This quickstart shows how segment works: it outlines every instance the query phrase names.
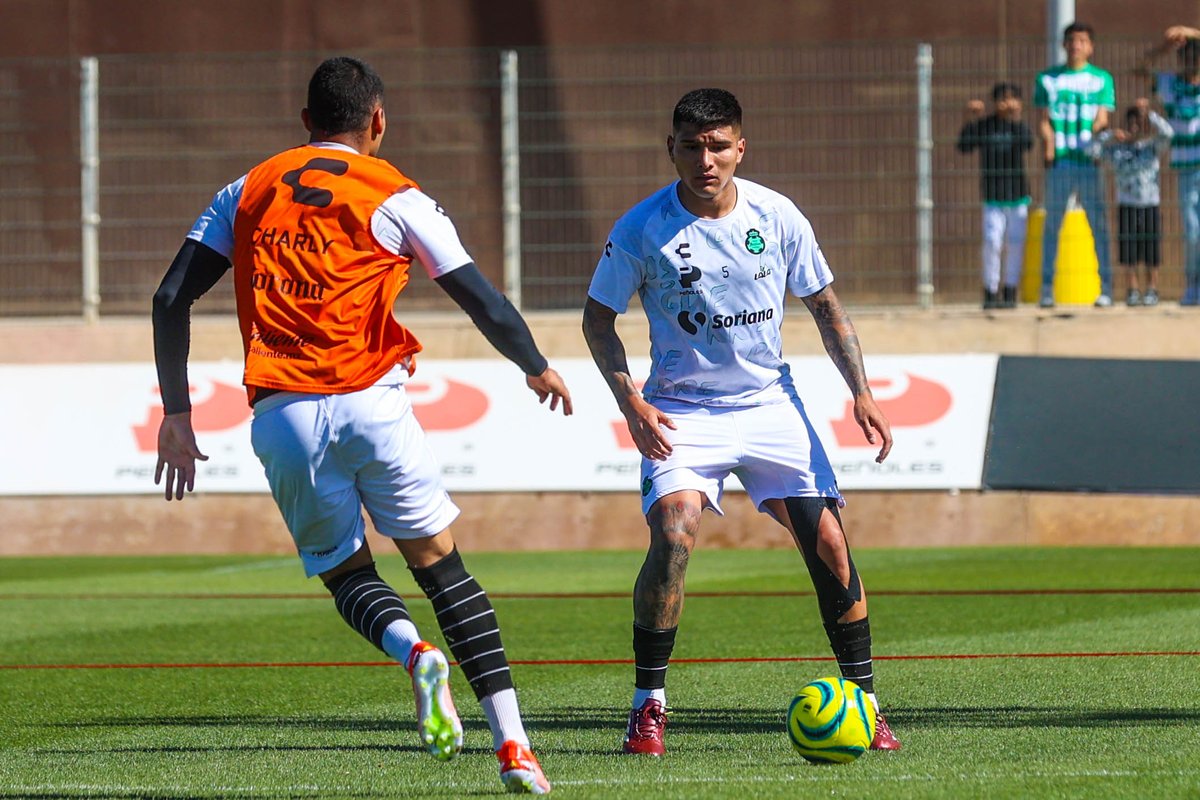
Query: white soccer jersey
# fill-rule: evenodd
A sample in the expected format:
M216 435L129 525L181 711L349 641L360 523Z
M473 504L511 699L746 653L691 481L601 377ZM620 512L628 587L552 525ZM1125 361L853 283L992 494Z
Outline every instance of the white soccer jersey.
M781 328L786 290L800 298L813 294L834 280L808 221L789 198L751 181L734 178L738 198L732 212L718 219L700 219L686 210L677 198L677 182L663 188L629 210L614 226L592 279L588 296L622 314L634 292L638 293L649 321L652 344L650 375L643 389L646 399L672 399L712 406L747 406L782 400L791 386L790 370L782 357Z

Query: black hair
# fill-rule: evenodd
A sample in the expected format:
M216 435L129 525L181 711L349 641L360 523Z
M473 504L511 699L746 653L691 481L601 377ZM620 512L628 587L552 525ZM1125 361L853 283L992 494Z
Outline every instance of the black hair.
M1011 96L1020 99L1021 97L1021 90L1016 84L1009 82L998 82L993 86L991 94L993 101L997 101L1007 96Z
M1086 33L1090 40L1095 41L1095 33L1093 27L1087 23L1076 21L1068 25L1064 30L1063 36L1064 40L1074 33Z
M1182 46L1177 50L1178 56L1181 60L1194 59L1200 54L1200 39L1192 38L1187 38Z
M383 103L383 82L377 73L363 61L349 57L334 57L323 62L313 74L308 86L307 107L311 124L314 129L326 134L338 134L362 131L368 126L375 108Z
M678 102L674 109L672 123L673 131L678 132L682 125L691 123L703 131L728 126L740 130L742 122L742 109L735 96L726 90L711 88L703 88L688 92Z

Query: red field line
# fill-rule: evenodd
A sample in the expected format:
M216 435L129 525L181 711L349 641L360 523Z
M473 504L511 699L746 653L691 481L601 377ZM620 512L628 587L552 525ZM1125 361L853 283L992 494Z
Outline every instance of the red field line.
M330 595L321 593L96 593L74 594L30 593L0 593L0 600L57 600L78 601L101 600L328 600ZM1200 594L1200 587L1149 588L1145 587L1129 588L1019 589L872 590L871 596L919 597L924 596L1030 596L1111 595L1177 595ZM630 592L495 592L488 595L494 599L560 600L565 599L629 599ZM688 591L688 598L739 598L811 597L812 591L781 590L777 591Z
M218 669L285 668L372 667L400 667L398 663L390 661L371 661L367 662L251 662L185 663L83 664L24 664L0 665L0 670L99 670L122 669ZM1103 652L996 653L883 655L873 657L877 661L1024 659L1071 658L1172 657L1200 657L1200 651L1115 651ZM673 658L672 664L757 663L834 662L831 656L805 657ZM516 659L509 662L514 665L541 666L625 665L634 664L632 659Z

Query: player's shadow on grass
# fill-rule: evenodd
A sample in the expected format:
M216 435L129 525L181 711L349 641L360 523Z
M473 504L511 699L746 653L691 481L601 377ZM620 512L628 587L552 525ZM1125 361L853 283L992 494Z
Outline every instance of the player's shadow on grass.
M78 729L83 728L111 729L132 728L185 728L191 731L232 728L269 730L274 734L284 730L294 732L296 736L321 737L343 734L370 734L373 742L358 741L327 744L256 742L243 745L206 744L186 745L154 745L101 748L97 747L45 749L38 752L67 755L101 752L112 753L233 753L266 750L284 752L375 752L389 754L425 754L425 750L415 743L415 729L409 716L384 719L356 718L305 718L262 715L173 715L171 716L113 717L53 723L53 727Z
M285 717L265 715L164 715L154 716L111 717L53 723L54 727L77 728L164 727L209 728L266 728L272 730L374 732L391 733L408 730L411 722L407 716L388 718ZM754 733L780 729L783 724L784 709L760 709L741 707L672 707L668 708L671 730L729 733ZM525 711L524 720L538 730L606 730L616 726L624 728L628 711L628 706L616 704L602 707L558 707L541 711ZM482 724L482 719L463 717L468 724Z
M163 715L159 716L102 717L80 721L68 721L53 723L55 727L74 728L111 727L263 727L275 730L281 729L334 730L372 732L377 731L390 732L398 729L411 727L408 715L380 719L364 718L306 717L262 715Z
M194 745L152 745L109 747L39 748L37 753L47 755L84 755L100 753L111 754L181 754L236 753L256 752L335 753L358 752L367 753L374 752L391 755L410 753L424 756L426 751L419 746L399 743L401 737L408 738L408 731L401 731L397 737L398 743L297 745L269 743L249 743L241 745L198 744Z
M890 707L886 709L888 722L898 731L904 728L1083 728L1126 726L1141 726L1165 723L1200 723L1200 709L1170 708L1097 708L1027 706L993 707Z

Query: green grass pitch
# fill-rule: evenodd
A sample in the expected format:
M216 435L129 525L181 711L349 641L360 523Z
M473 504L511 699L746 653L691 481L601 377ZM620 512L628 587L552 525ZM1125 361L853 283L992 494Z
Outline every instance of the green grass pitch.
M863 550L855 555L871 598L878 696L904 750L869 754L846 766L810 766L791 750L781 719L793 692L808 680L835 673L802 562L792 551L696 551L689 573L687 603L669 679L668 755L660 760L617 755L632 688L630 589L641 561L640 552L466 554L467 563L494 599L533 742L557 796L586 798L833 797L1200 798L1200 549L1017 549ZM454 671L454 688L467 730L466 750L454 763L439 764L417 747L407 675L343 624L317 581L305 581L294 558L287 557L0 558L0 798L411 798L491 795L501 791L485 723L464 680ZM397 556L380 558L380 572L402 591L425 637L441 644L430 610Z

